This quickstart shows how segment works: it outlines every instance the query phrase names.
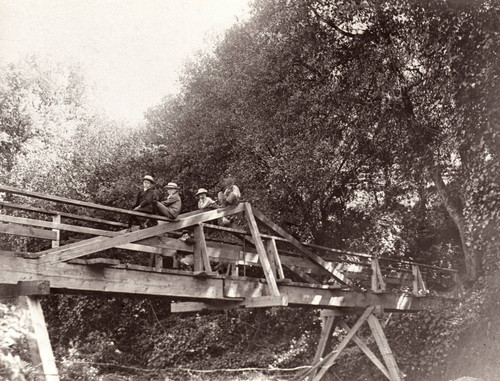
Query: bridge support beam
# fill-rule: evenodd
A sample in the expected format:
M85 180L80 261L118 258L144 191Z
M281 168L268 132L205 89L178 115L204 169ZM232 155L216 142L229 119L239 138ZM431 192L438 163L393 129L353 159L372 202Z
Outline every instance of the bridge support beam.
M379 312L375 306L371 306L366 308L361 316L351 329L342 319L339 319L339 325L346 330L347 334L335 349L329 353L325 355L325 353L331 345L332 334L334 330L334 320L337 315L342 315L342 312L334 310L328 310L322 313L323 324L322 331L318 346L312 367L294 378L295 381L302 380L315 381L326 380L326 376L329 369L347 346L352 339L367 356L390 381L402 381L401 373L388 343L382 327L377 318L372 314ZM369 325L383 359L383 362L373 353L361 338L357 334L360 328L367 321Z
M28 313L29 329L31 334L27 339L29 345L32 362L35 369L35 381L59 381L59 376L48 333L39 297L33 296L18 296L19 305Z

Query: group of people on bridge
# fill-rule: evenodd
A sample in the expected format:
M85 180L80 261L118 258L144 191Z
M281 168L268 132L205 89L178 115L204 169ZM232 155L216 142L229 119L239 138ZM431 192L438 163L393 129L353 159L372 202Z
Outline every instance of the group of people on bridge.
M169 182L166 187L168 195L164 201L158 201L155 196L154 187L156 183L154 178L147 174L143 179L143 187L137 194L132 211L162 215L172 220L176 219L180 212L182 207L182 201L179 192L179 188L177 184L173 182ZM236 185L233 177L229 176L224 181L224 190L218 193L217 202L208 196L208 191L204 188L199 188L195 195L198 200L198 209L215 209L238 204L241 196L238 186ZM136 216L130 216L128 224L130 231L133 225L139 225L142 229L147 227L156 225L157 221L153 219L145 221ZM230 221L224 218L218 220L219 225L226 225Z

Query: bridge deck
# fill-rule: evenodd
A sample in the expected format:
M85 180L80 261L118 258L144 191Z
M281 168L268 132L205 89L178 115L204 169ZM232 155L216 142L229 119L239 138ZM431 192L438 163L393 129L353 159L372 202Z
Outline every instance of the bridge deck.
M152 217L152 216L132 211L30 192L0 185L0 191L9 193L10 201L0 201L0 233L28 237L21 251L0 251L1 261L0 284L14 284L20 281L49 280L51 292L126 294L165 297L172 301L172 311L193 311L203 309L217 309L272 306L304 306L326 309L340 309L357 314L368 306L376 306L390 312L414 312L442 302L443 298L457 297L456 271L427 265L310 245L302 244L247 203L223 209L181 214L175 222L160 216L153 216L160 222L157 226L129 232L123 229L126 225L110 215ZM170 262L178 251L194 255L194 271L185 271L161 267L162 260ZM193 229L195 242L191 246L177 239L181 229ZM228 228L209 223L223 216L236 216L237 223ZM26 198L63 205L65 212L58 211L56 206L44 207L26 204ZM144 266L150 256L156 258L156 265ZM103 218L95 217L96 210L105 214ZM217 266L225 270L213 271L211 266ZM93 216L84 215L90 208ZM14 194L21 198L13 201ZM441 294L434 290L447 290Z

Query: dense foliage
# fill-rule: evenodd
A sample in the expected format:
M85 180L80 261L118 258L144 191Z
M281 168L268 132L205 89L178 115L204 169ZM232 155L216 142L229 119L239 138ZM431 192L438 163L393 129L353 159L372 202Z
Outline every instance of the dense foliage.
M221 188L221 179L228 174L235 176L245 198L299 238L312 243L459 268L470 292L461 306L390 319L386 330L407 380L448 379L474 368L474 357L466 355L457 343L471 344L485 360L488 355L473 338L477 335L498 334L498 305L483 303L498 292L497 274L500 252L500 170L499 85L500 3L496 0L482 0L470 4L460 1L387 1L255 0L249 20L236 25L223 36L214 51L199 56L184 68L181 95L168 97L146 112L146 126L125 126L101 116L88 101L91 96L79 69L31 58L0 69L0 182L28 189L128 208L142 176L147 173L157 177L160 198L168 181L180 183L185 212L195 208L194 194L199 187L207 188L212 196ZM119 369L96 364L126 364L157 371L179 366L226 368L304 365L312 358L319 329L316 311L259 310L188 316L171 316L167 304L153 300L63 296L50 298L46 304L51 332L65 379L97 379L99 372ZM373 380L373 366L350 347L335 372L340 379ZM22 360L7 349L19 344L21 327L15 327L0 346L0 367L23 368ZM26 251L29 240L1 237L2 246ZM13 322L17 310L0 305L3 320ZM475 366L475 374L486 378L499 369ZM482 346L497 354L499 344L485 339ZM354 361L358 374L351 374Z

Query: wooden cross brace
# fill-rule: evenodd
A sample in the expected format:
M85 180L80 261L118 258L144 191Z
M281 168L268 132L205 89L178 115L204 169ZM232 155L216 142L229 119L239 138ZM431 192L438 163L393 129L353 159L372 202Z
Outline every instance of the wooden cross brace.
M391 381L401 381L401 375L393 354L389 346L381 325L378 320L373 314L376 310L376 306L368 306L352 328L347 325L344 321L340 321L340 326L346 330L347 334L339 344L336 349L324 356L324 353L328 346L331 340L334 327L334 319L337 313L326 314L324 317L324 323L313 366L311 368L295 377L294 380L305 380L320 381L342 352L347 346L352 339L360 348L382 373ZM383 364L357 334L357 333L364 322L368 322L384 362Z
M175 222L171 222L141 230L130 232L126 232L114 237L98 237L52 249L40 252L40 263L55 263L72 259L84 256L115 247L160 235L211 220L224 216L239 213L243 211L245 207L242 203L239 205L218 210L214 210L185 217Z

